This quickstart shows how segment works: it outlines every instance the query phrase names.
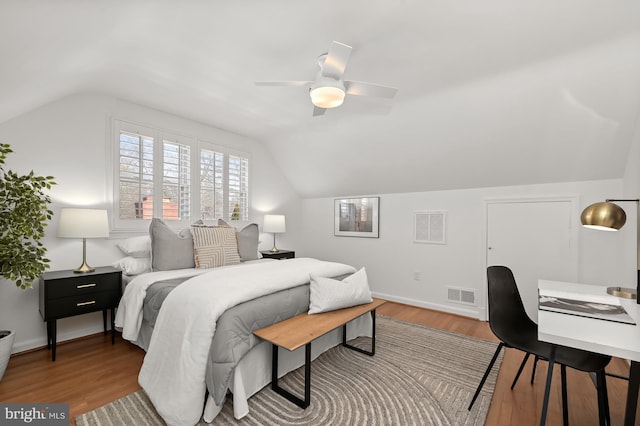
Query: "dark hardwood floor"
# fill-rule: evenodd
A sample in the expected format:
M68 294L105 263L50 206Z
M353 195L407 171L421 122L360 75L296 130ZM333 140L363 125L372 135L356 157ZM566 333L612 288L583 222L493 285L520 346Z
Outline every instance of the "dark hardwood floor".
M45 349L37 350L12 357L4 377L0 384L0 402L52 402L69 403L71 418L96 408L138 389L137 377L144 354L142 350L118 337L115 345L111 345L111 336L99 334L58 345L57 361L51 363L50 352ZM507 348L487 419L486 425L538 425L539 421L547 366L545 362L539 363L534 385L529 384L532 362L530 361L514 390L509 388L524 354L518 351ZM377 310L380 314L487 340L496 340L492 334L487 323L468 318L395 303L388 303ZM597 425L597 405L595 388L587 374L569 370L568 379L570 425ZM626 381L614 378L607 378L612 424L622 425L627 385ZM554 374L554 380L549 409L548 425L562 425L559 369ZM628 368L625 361L615 358L608 368L608 372L626 375Z

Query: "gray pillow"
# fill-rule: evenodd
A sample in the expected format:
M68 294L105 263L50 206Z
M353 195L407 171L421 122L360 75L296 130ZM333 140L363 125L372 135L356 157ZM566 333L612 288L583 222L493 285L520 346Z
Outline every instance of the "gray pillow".
M193 239L192 235L189 229L185 229L177 233L170 229L163 220L154 217L151 222L149 230L151 241L152 271L159 271L191 268L195 267ZM203 223L199 221L195 224Z
M242 261L254 260L258 259L259 230L257 224L253 223L247 225L236 233L239 254ZM218 219L218 226L231 226L222 219Z

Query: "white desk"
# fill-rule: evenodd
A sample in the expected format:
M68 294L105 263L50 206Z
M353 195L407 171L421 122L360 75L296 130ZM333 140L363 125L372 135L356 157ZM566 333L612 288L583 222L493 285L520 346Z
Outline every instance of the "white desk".
M640 381L640 308L635 299L621 299L620 303L634 320L637 325L632 325L553 312L538 310L538 338L542 341L581 349L631 360L631 368L625 415L625 425L631 426L635 424L636 411ZM543 280L539 280L538 289L549 289L580 294L606 295L606 286L598 286Z

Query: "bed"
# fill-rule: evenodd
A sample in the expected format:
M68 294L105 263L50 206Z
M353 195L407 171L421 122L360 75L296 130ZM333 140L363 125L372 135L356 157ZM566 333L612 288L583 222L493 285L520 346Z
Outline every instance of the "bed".
M309 307L309 273L329 277L343 277L355 272L355 268L342 264L302 258L285 260L249 260L239 264L208 269L194 268L151 272L140 275L130 281L125 290L116 316L116 326L122 330L124 338L138 345L147 351L139 377L139 381L159 413L168 424L196 424L202 417L210 423L221 410L229 391L233 397L234 415L239 419L248 413L248 398L271 381L270 346L253 335L252 331L307 311ZM281 353L280 376L304 364L304 352ZM350 338L371 334L370 316L364 316L349 327ZM339 330L322 338L314 348L314 358L327 349L338 344L341 338Z

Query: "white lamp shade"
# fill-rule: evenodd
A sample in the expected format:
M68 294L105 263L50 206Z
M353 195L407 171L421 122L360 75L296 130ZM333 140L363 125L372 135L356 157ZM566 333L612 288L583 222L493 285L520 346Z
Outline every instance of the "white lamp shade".
M58 237L65 238L105 238L109 236L107 210L92 209L62 208L60 214L58 228Z
M265 215L264 218L263 228L263 232L274 233L284 233L286 229L285 224L285 215Z

